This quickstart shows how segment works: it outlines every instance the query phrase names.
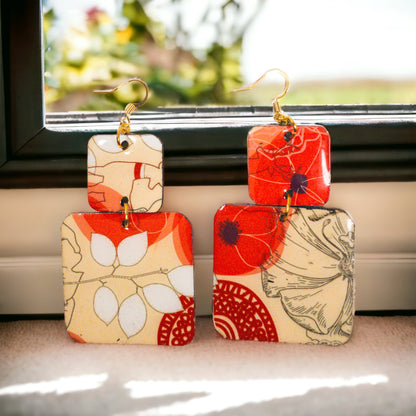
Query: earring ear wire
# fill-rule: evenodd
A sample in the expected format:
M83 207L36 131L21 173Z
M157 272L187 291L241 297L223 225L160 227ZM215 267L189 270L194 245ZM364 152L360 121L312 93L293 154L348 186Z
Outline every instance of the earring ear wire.
M126 81L111 89L97 90L92 91L95 93L113 93L128 84L136 82L140 83L145 89L145 96L143 100L137 103L131 103L127 104L124 110L124 114L120 121L116 137L118 146L122 149L126 150L129 144L125 141L120 143L120 136L130 133L130 115L138 108L144 105L148 101L149 95L149 88L146 82L140 78L133 78Z
M293 119L282 111L278 100L285 96L289 88L290 84L289 77L286 72L278 68L273 68L268 70L264 74L248 87L244 87L232 90L231 92L233 93L237 92L248 91L256 87L270 72L275 71L282 75L285 81L284 88L282 92L278 95L273 98L272 103L274 113L273 117L279 125L288 126L292 126L296 134L297 128L296 124Z

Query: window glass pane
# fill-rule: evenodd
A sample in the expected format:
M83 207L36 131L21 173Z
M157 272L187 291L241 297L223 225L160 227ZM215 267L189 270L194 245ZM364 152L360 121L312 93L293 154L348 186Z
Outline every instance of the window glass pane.
M269 68L278 67L286 71L291 78L291 89L281 104L353 104L416 103L416 56L413 51L416 35L416 2L412 0L142 0L43 0L44 16L45 99L47 111L102 110L120 109L126 102L140 100L140 87L134 85L122 89L113 96L92 95L91 89L115 85L137 75L147 81L152 91L150 106L229 104L269 105L271 99L282 90L282 79L272 74L250 92L231 94L232 89L251 83Z

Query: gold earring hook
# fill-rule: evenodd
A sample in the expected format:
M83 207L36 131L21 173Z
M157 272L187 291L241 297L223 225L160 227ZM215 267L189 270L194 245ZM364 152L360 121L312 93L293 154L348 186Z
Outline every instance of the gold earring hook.
M110 89L100 90L94 90L93 93L113 93L126 85L130 83L137 82L141 84L145 89L145 95L144 99L140 102L136 103L131 103L127 104L124 110L125 113L123 117L121 118L116 137L118 146L124 150L129 146L127 141L120 142L120 136L130 133L130 115L138 108L142 106L147 102L149 95L149 88L146 82L139 78L132 78L127 81L120 84L114 88Z
M293 119L284 113L281 109L278 100L284 97L289 89L290 83L288 75L284 71L277 68L273 68L268 70L258 79L254 83L247 87L240 88L232 90L231 93L246 91L250 90L257 86L271 71L276 71L284 77L285 82L283 91L278 95L273 98L272 103L274 111L274 119L281 125L288 125L293 126L295 134L296 133L297 127Z
M270 72L275 71L279 72L284 78L285 80L285 84L283 92L279 95L274 98L273 100L277 100L284 97L286 94L289 88L290 81L288 76L284 71L277 68L274 68L267 70L262 76L249 86L248 87L244 87L232 90L231 92L238 92L247 91L252 89L258 85Z

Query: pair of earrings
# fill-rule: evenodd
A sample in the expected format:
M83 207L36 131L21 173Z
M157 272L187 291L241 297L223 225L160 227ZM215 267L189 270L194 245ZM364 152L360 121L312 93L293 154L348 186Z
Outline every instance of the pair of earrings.
M248 154L249 192L256 205L225 205L218 210L214 220L214 268L213 319L216 330L227 339L291 342L338 345L346 342L351 334L354 309L354 224L348 214L341 210L321 207L329 198L330 172L329 134L323 126L299 126L280 110L278 100L286 94L289 84L287 74L278 70L285 78L285 90L273 100L275 124L256 127L249 132L247 144ZM154 135L130 135L130 114L148 98L148 87L142 80L134 79L146 87L146 97L142 103L127 106L116 135L102 135L91 138L88 151L88 194L90 205L102 213L72 214L66 219L62 227L65 309L65 319L69 335L82 342L183 345L191 341L194 334L194 315L192 249L192 233L190 224L182 214L159 212L162 201L162 145ZM267 72L248 89L263 79Z

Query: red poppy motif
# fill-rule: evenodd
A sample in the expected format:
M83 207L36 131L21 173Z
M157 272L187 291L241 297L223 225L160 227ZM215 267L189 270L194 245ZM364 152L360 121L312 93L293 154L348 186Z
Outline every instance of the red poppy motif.
M248 182L250 196L256 204L286 205L286 193L290 191L293 195L292 205L322 206L329 199L330 174L330 154L329 150L330 142L329 134L323 126L298 126L296 134L293 133L293 127L276 125L254 127L249 133L247 142L248 156Z
M276 207L241 205L224 205L216 214L214 222L214 273L218 275L240 275L257 273L263 268L269 268L271 258L275 262L282 254L284 237L289 221L282 222L278 220L282 209Z

